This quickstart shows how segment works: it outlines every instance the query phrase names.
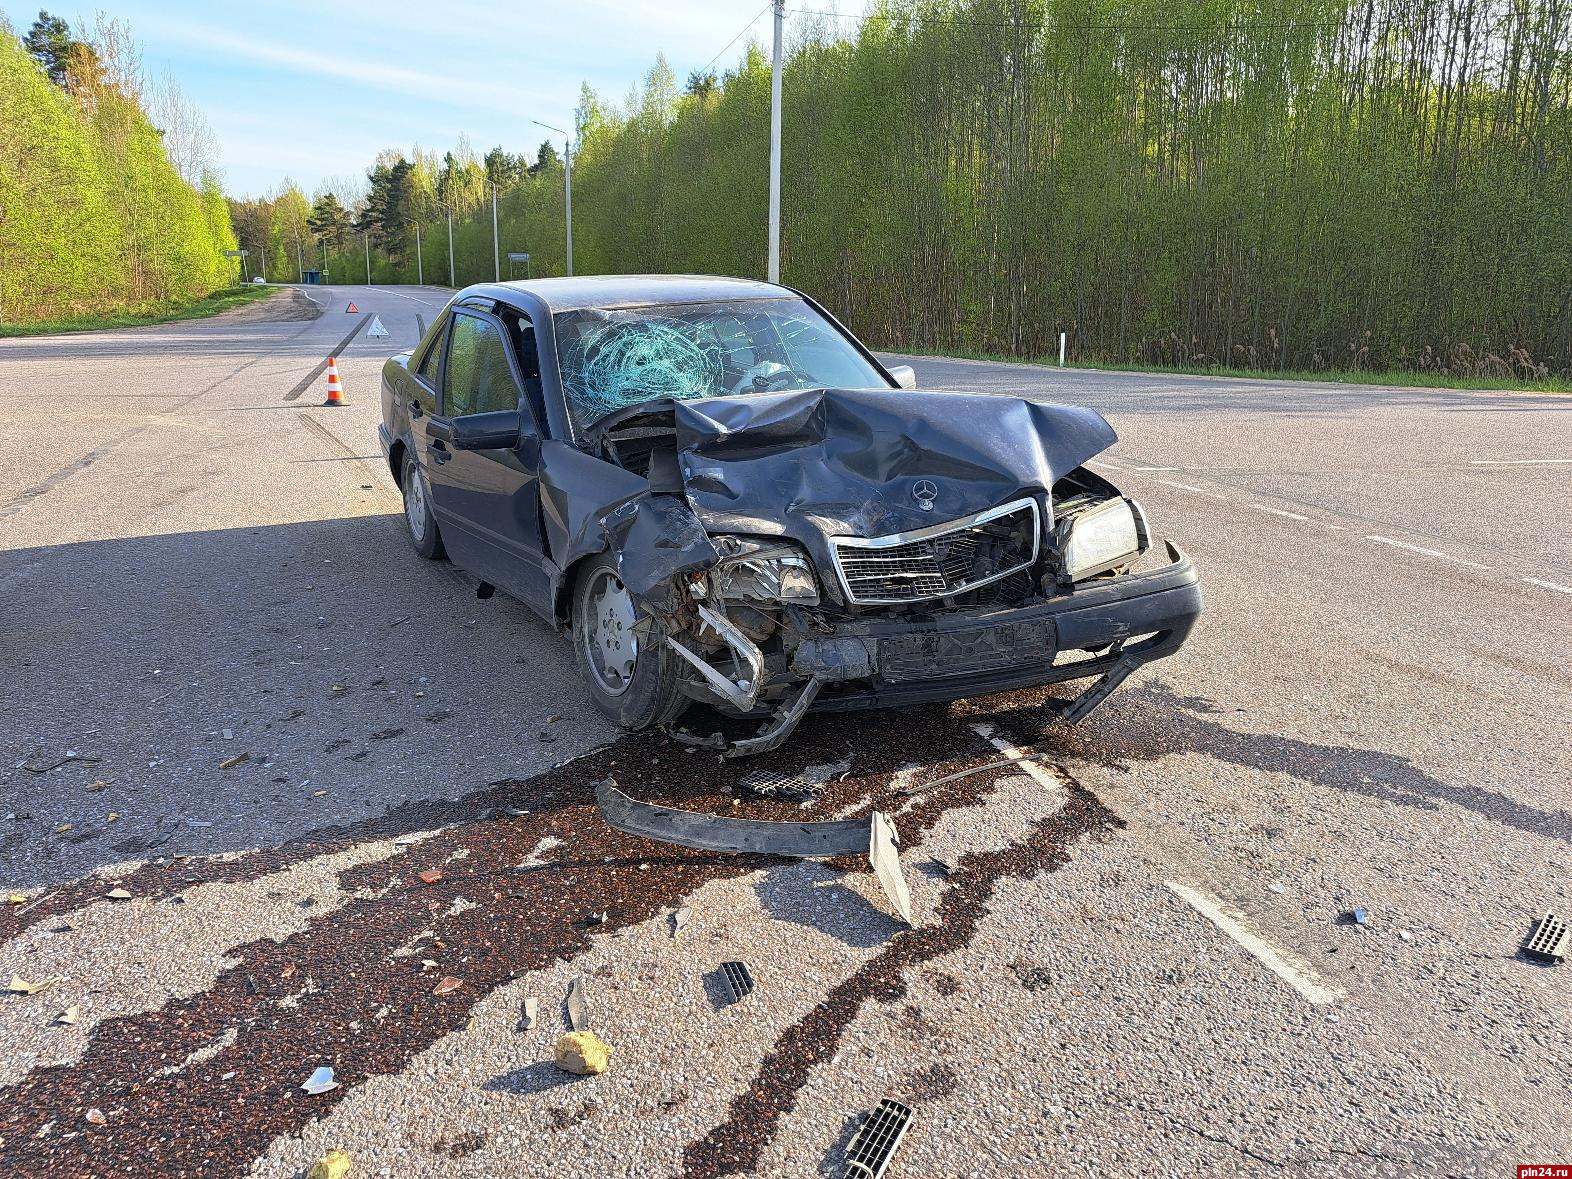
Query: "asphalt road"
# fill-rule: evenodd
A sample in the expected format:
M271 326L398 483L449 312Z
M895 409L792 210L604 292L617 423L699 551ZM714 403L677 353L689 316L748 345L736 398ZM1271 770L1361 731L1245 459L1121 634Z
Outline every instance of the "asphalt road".
M1569 905L1572 398L1080 372L916 357L922 385L1029 394L1098 407L1122 435L1101 465L1203 569L1209 610L1184 653L1142 673L1075 732L1055 726L1040 691L890 715L814 717L765 764L733 764L605 727L582 694L565 643L521 608L411 554L375 438L378 367L446 302L440 289L332 287L315 320L223 321L0 343L0 389L12 459L0 476L0 888L25 898L0 910L0 976L56 980L45 992L0 998L0 1170L17 1175L299 1175L328 1146L348 1148L360 1175L834 1175L861 1117L884 1095L915 1108L893 1175L1143 1174L1512 1175L1518 1163L1572 1160L1569 971L1516 956L1534 918ZM706 857L618 835L597 819L592 784L608 775L639 796L766 819L895 811L918 923L906 931L860 866ZM587 982L592 1024L615 1048L611 1073L572 1080L549 1064L568 980ZM810 807L748 800L736 787L749 771L836 767ZM1016 745L1046 752L1047 769L986 769L903 803L891 788L994 761ZM728 958L750 963L758 989L727 1006L714 971ZM324 410L318 364L337 349L349 406ZM336 1068L340 1088L312 1097L296 1088L318 1064ZM374 312L391 334L340 342ZM522 1028L524 998L540 999L540 1023Z

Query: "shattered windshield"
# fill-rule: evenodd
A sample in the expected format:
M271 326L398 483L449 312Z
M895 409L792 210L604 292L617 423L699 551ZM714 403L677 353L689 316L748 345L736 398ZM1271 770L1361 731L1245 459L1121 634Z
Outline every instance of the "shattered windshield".
M663 305L624 310L586 309L556 314L554 321L562 383L567 400L578 422L587 425L615 411L658 398L691 399L772 391L826 388L885 388L889 383L836 328L800 299L789 298Z

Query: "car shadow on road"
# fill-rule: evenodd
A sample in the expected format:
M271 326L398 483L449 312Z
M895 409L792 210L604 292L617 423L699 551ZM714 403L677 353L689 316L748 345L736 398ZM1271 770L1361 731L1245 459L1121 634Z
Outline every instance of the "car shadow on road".
M905 927L874 906L863 894L844 884L844 874L822 865L806 862L787 869L762 874L753 886L763 911L773 920L794 924L819 932L853 948L868 949L884 945Z
M574 668L570 646L526 607L503 596L477 601L473 581L449 564L423 561L407 546L400 515L380 512L287 524L179 532L18 549L0 553L0 586L9 605L0 624L8 701L0 741L0 815L0 860L9 886L26 887L76 877L131 857L220 854L276 846L327 827L349 827L413 801L473 791L499 779L525 779L614 738L614 729L594 712ZM54 763L71 751L82 756L42 774L23 768Z
M1130 760L1153 760L1175 754L1195 753L1263 773L1286 773L1320 787L1422 810L1437 811L1448 805L1468 810L1492 822L1565 843L1572 843L1572 813L1532 806L1493 789L1445 782L1416 767L1408 758L1377 750L1312 742L1284 735L1237 731L1212 718L1224 714L1208 699L1177 694L1160 679L1129 688L1116 706L1105 708L1080 728L1070 729L1054 722L1052 704L1020 698L1008 702L994 715L1021 740L1029 740L1032 733L1045 733L1044 747L1103 764L1117 765Z

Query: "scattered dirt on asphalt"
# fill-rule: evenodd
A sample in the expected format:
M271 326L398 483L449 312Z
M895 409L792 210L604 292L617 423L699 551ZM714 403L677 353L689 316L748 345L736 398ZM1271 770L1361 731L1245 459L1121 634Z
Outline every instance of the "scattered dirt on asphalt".
M457 802L414 804L365 824L233 859L150 866L120 878L145 893L186 887L189 879L247 879L359 839L443 828L393 858L348 868L337 883L352 899L285 940L259 939L228 952L234 963L208 991L96 1025L79 1062L69 1069L39 1068L0 1095L0 1170L22 1177L86 1173L144 1176L241 1174L274 1137L297 1132L370 1076L400 1072L419 1051L466 1026L473 1003L507 980L583 954L593 937L652 919L706 882L753 872L772 859L696 852L622 835L599 820L593 785L608 775L636 797L716 813L797 821L899 808L890 786L895 771L916 760L934 777L997 757L959 711L938 707L908 711L905 740L868 751L860 718L813 717L787 749L746 766L788 772L852 757L852 772L826 783L812 804L744 799L734 793L739 764L687 750L659 734L634 736L524 783L502 783ZM722 1174L728 1159L753 1156L815 1061L827 1059L841 1030L867 997L903 992L903 971L965 943L1000 877L1057 867L1065 844L1107 818L1089 797L1078 793L1062 814L1039 826L1023 845L961 861L940 927L905 932L783 1039L772 1058L783 1062L705 1143L690 1147L699 1174ZM895 817L907 859L944 810L984 800L1005 771L992 770L940 786ZM108 885L97 879L62 891L27 919L97 900ZM322 1063L334 1067L340 1088L313 1097L298 1087ZM436 978L461 979L452 993L434 995ZM106 1111L106 1126L82 1122L91 1106ZM587 928L584 916L605 911L607 923ZM432 886L418 879L429 868L443 873Z

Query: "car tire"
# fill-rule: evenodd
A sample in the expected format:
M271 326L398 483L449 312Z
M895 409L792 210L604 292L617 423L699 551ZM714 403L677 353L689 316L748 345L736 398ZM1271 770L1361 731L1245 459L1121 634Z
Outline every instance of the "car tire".
M572 635L576 660L598 710L624 728L637 730L665 724L677 719L691 702L677 687L678 661L663 641L640 643L634 623L649 617L641 613L621 581L616 561L604 553L582 565L576 580L572 608Z
M415 551L428 560L437 560L445 557L445 550L432 509L429 484L412 451L404 455L401 482L407 534Z

